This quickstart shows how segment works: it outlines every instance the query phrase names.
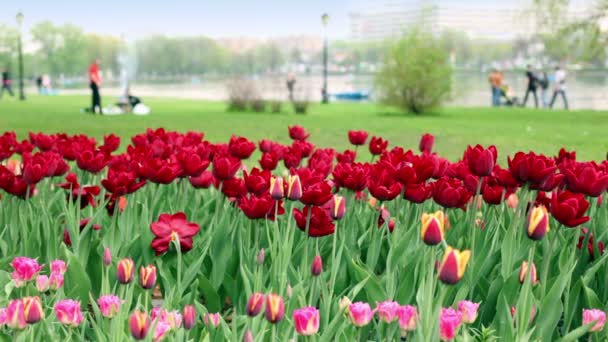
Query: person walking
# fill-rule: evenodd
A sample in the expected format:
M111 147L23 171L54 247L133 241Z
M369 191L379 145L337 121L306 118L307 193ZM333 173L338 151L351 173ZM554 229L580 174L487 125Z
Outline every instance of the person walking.
M103 113L101 102L100 89L102 80L99 69L99 59L96 59L89 67L89 73L90 87L92 91L92 104L91 111L93 114L97 113L97 107L101 116Z
M549 106L548 94L549 90L550 80L548 75L546 71L542 73L542 77L539 81L539 83L541 90L541 99L543 106L543 108L548 108Z
M295 74L291 73L290 72L287 76L286 84L288 92L289 100L293 102L294 100L294 86L295 88L296 79Z
M498 71L497 69L493 69L489 77L489 82L491 86L492 102L492 106L496 107L500 107L501 89L502 85L504 76L503 76L502 72Z
M1 99L5 90L8 92L11 97L15 97L11 87L12 81L11 77L10 72L7 68L3 69L1 74L2 76L2 86L0 89L0 97Z
M528 64L526 73L527 85L527 89L522 103L522 107L526 106L529 94L532 93L534 97L535 108L538 108L538 98L537 91L538 81L536 75L535 75L533 70L532 65Z
M564 107L567 111L569 108L568 102L566 94L566 71L559 66L555 67L554 79L553 94L549 107L552 109L558 95L561 95L564 103Z

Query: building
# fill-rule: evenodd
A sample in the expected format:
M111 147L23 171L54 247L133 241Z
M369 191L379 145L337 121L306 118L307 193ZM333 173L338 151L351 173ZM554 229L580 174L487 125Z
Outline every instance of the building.
M351 39L362 41L377 40L392 38L401 34L409 27L418 24L427 25L434 33L449 30L464 32L472 39L511 40L518 37L527 38L544 28L537 24L537 13L533 6L532 0L493 1L471 0L464 1L458 0L375 0L362 0L360 5L355 4L350 15ZM593 4L593 0L571 0L566 20L583 17Z

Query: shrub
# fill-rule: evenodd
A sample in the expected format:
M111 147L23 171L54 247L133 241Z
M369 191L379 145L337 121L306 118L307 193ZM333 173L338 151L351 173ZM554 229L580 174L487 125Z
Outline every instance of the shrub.
M376 77L376 82L381 102L385 104L418 114L425 113L440 107L450 94L452 70L448 58L448 54L442 48L438 39L431 33L419 28L413 28L388 49L384 64Z
M255 112L264 112L266 108L266 101L260 98L256 98L251 100L250 103L251 110Z
M236 78L227 82L228 102L228 110L233 111L243 111L247 110L248 105L256 99L260 98L258 89L253 81L240 78Z
M270 106L272 113L281 113L282 107L282 102L278 100L272 100L274 101L270 101Z

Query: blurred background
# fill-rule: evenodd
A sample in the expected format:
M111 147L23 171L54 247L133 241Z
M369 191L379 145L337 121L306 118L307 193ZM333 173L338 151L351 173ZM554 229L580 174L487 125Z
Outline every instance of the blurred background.
M118 1L112 0L93 3L74 0L54 1L35 1L3 0L0 4L0 65L11 70L13 79L18 79L19 35L22 39L22 57L26 92L35 94L37 85L44 81L49 94L89 94L87 67L96 58L100 58L100 69L104 79L103 95L119 95L126 79L138 96L223 100L230 96L230 82L236 78L255 81L255 92L268 99L285 97L285 79L290 73L297 77L297 95L318 102L322 96L324 63L323 54L327 51L328 95L360 96L364 99L373 99L375 94L374 76L384 61L387 44L401 36L409 26L423 27L433 33L448 56L452 70L452 89L448 104L463 106L489 106L488 73L494 67L503 71L505 80L521 97L526 89L524 70L529 63L539 70L552 70L558 63L568 70L568 95L571 108L608 109L606 90L608 83L608 0L514 0L510 1L452 0L346 0L293 2L269 0L251 1Z

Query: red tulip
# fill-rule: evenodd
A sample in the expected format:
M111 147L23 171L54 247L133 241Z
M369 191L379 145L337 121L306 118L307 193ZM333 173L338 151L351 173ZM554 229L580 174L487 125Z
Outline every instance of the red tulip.
M551 200L552 200L551 209L550 207L551 213L556 220L568 227L575 227L587 222L590 218L584 215L589 206L589 202L585 198L583 194L575 194L567 190L563 191L553 192Z
M293 209L293 215L299 230L306 231L306 228L308 213L311 209L311 214L309 228L309 236L314 237L320 237L333 234L335 230L335 226L327 210L320 207L310 207L306 206L302 211L296 208Z
M276 142L270 141L272 140L262 139L264 140L260 140L258 144L260 151L264 153L268 153L271 152L275 143Z
M302 126L296 125L294 126L290 126L288 127L289 131L289 135L291 139L299 141L303 141L307 139L310 136Z
M227 180L222 183L221 191L226 197L231 198L241 198L247 194L247 189L245 185L245 180L236 177L231 179ZM217 187L220 184L216 184Z
M356 192L362 191L366 188L369 172L369 168L367 164L351 163L338 163L332 172L333 180L339 187L343 187Z
M537 155L533 152L526 154L522 152L517 152L512 160L509 156L508 161L509 169L514 179L521 183L542 184L557 170L554 160L550 159L543 155Z
M188 179L191 184L194 188L209 188L214 182L214 178L213 174L209 171L203 171L199 176L195 177L189 177Z
M283 298L277 294L271 293L266 296L265 315L267 320L271 323L277 323L283 319L285 306Z
M559 165L566 161L572 161L572 162L576 161L576 151L567 152L564 148L561 148L558 153L558 154L559 155L554 158L557 165Z
M161 214L158 221L151 223L150 227L152 232L155 236L150 246L155 250L156 255L160 255L168 251L171 241L179 240L181 252L184 253L192 249L193 241L193 237L199 232L200 228L198 224L186 221L186 216L183 212L179 212L173 215L167 214Z
M300 200L303 204L307 205L320 206L328 202L332 198L331 187L327 182L323 181L310 181L303 184L302 193Z
M76 160L78 167L83 170L87 171L91 173L96 174L105 168L110 161L110 156L106 153L102 151L87 150L78 154Z
M147 313L136 310L132 314L129 319L129 325L132 336L137 340L141 340L145 339L148 333L151 323L151 321Z
M316 255L313 260L312 264L311 265L311 274L314 276L319 276L323 271L323 264L322 259L320 255Z
M262 157L259 161L259 163L263 170L272 170L276 169L277 166L279 161L280 160L276 154L272 152L267 152L269 153L264 153L263 152Z
M486 149L484 149L481 145L477 145L474 147L469 146L465 152L463 159L467 160L468 166L470 170L474 175L482 177L490 175L496 163L497 157L497 150L493 145Z
M250 173L244 172L244 180L248 191L253 194L258 195L267 192L270 187L270 179L271 175L269 171L261 171L257 168L253 168Z
M348 132L348 138L351 144L355 145L356 146L365 145L366 142L368 137L368 133L362 130L358 131L350 130Z
M101 190L98 186L85 186L81 187L77 179L76 174L71 173L66 176L66 183L57 184L58 186L71 192L68 195L68 199L71 197L74 202L78 201L80 197L80 206L82 210L89 205L96 208L95 196L98 196Z
M422 203L432 197L433 193L433 185L425 183L419 184L408 184L405 188L404 194L404 198L414 203Z
M134 192L145 185L145 180L139 180L135 174L131 172L115 171L114 169L110 168L107 175L107 178L102 180L101 182L105 189L109 192L113 194L118 197Z
M346 207L345 206L345 198L341 196L337 195L334 195L332 199L327 203L329 203L329 207L330 215L334 220L339 220L343 218L345 214Z
M242 160L248 159L256 148L256 146L254 143L243 137L232 136L229 143L228 148L229 152L232 156Z
M140 169L140 175L145 178L155 183L164 184L168 184L175 180L182 172L181 166L177 163L169 160L163 160L155 158L147 158L144 162Z
M471 254L469 250L460 251L448 246L445 252L442 260L439 264L438 270L439 276L439 280L445 284L453 285L459 282L464 275Z
M229 156L222 156L216 155L213 160L213 175L220 181L224 181L233 178L241 166L241 162L239 159Z
M41 181L47 174L49 169L46 159L42 157L42 154L38 153L24 160L22 173L23 179L27 184L35 184Z
M210 164L209 160L202 157L198 154L194 148L183 148L176 154L176 158L181 168L182 174L179 176L185 176L196 177L200 176L202 172L206 170Z
M263 309L265 296L261 293L257 292L251 295L248 300L246 309L247 313L248 316L253 317L257 316L262 310Z
M111 135L105 135L103 139L105 141L104 142L102 146L100 146L100 150L108 154L109 154L115 151L119 148L121 142L121 138L120 137L113 134L109 134Z
M239 200L239 206L245 215L250 219L263 219L267 218L274 221L275 208L277 204L276 200L273 199L269 193L265 193L257 196L254 195L244 196ZM284 209L279 201L278 215L282 215L284 213Z
M34 133L30 132L29 135L30 142L40 149L42 151L47 151L51 150L54 146L57 140L55 136L51 135L47 135L43 133Z
M436 181L434 187L433 199L439 204L446 208L465 208L465 207L472 195L463 185L461 181L445 177Z
M435 140L434 136L428 133L422 135L419 145L419 148L420 152L427 153L431 153L434 145L434 140Z
M564 170L567 182L568 188L570 191L584 194L591 197L598 197L608 189L608 172L598 170L598 166L594 163L578 163L572 165L572 167Z
M295 168L299 167L303 157L301 148L291 146L293 147L288 148L283 158L283 160L284 164L287 169Z
M152 264L145 267L141 265L139 273L140 286L144 289L153 289L156 284L157 273L155 265Z
M369 150L372 155L380 155L385 151L386 151L388 145L388 141L384 140L383 139L379 137L373 136L369 144Z
M351 150L346 150L342 153L337 153L336 156L336 160L340 163L354 163L356 159L356 152Z
M372 170L368 179L368 188L372 196L379 200L384 201L389 201L395 198L400 195L402 189L402 185L396 182L393 177L388 170L382 168L380 164L377 164Z
M119 283L124 284L129 284L133 280L134 270L134 265L133 260L129 258L126 258L119 261L117 265L117 270L116 277Z

